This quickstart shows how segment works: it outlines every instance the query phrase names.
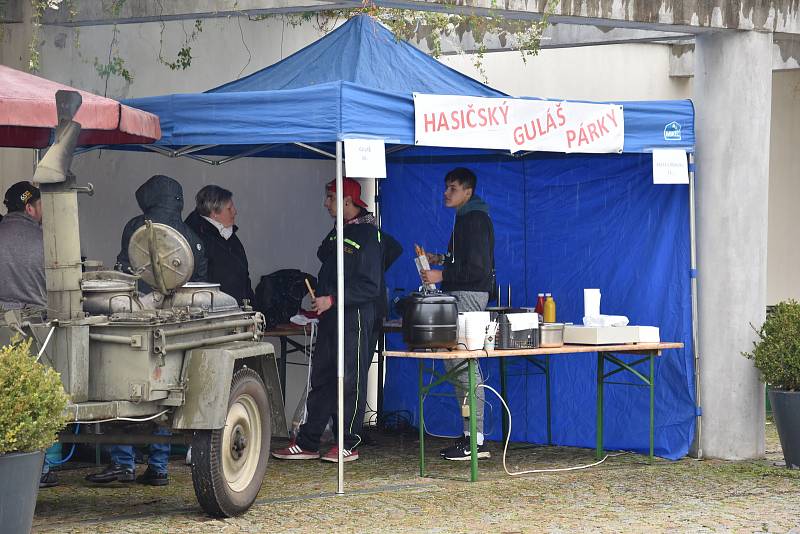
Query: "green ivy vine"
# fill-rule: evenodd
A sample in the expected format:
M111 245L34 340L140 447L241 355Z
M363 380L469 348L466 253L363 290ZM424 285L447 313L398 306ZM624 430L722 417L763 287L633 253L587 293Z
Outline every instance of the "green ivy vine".
M548 0L540 21L505 19L493 0L490 12L486 16L456 13L454 0L443 3L450 12L435 12L381 7L368 0L364 4L359 8L274 15L249 16L242 10L242 15L253 21L279 17L292 28L309 24L322 33L329 33L342 21L360 14L367 14L386 25L401 40L423 39L432 56L438 58L442 53L442 39L448 37L462 38L469 32L476 45L472 63L486 82L484 58L487 49L486 38L491 35L496 37L502 45L521 53L523 61L539 52L543 32L549 25L548 19L560 0ZM42 20L46 9L69 8L70 20L77 14L77 0L30 0L33 11L29 69L33 72L40 70L40 32ZM202 21L198 19L188 33L184 28L184 39L174 58L168 58L164 53L164 44L167 25L161 20L160 46L157 61L173 71L189 69L193 61L192 46L203 31ZM119 30L114 23L107 59L94 58L94 66L98 75L106 81L106 89L110 76L118 76L131 84L134 76L119 53ZM101 0L105 12L112 17L118 17L127 0ZM0 0L0 15L7 4L8 0ZM74 38L76 49L80 47L77 29Z

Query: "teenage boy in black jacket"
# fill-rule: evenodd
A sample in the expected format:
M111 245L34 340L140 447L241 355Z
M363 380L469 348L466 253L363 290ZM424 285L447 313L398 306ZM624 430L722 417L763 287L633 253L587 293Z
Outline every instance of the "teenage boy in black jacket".
M456 297L458 312L481 311L486 308L493 283L494 255L494 233L488 205L475 194L477 178L473 172L465 168L455 168L445 176L444 202L447 207L456 209L455 223L446 255L428 254L429 263L436 265L443 265L443 269L424 271L423 276L426 283L441 283L442 290ZM464 435L458 438L455 444L440 451L441 456L449 460L470 460L469 419L464 417ZM484 442L483 426L484 420L484 397L483 388L478 387L476 391L477 401L477 428L478 458L490 458L490 452ZM467 403L468 377L465 371L457 376L462 396L461 403ZM448 372L464 361L463 360L442 360ZM478 365L476 385L483 384L483 378Z
M345 293L344 297L344 438L343 461L358 460L361 429L366 405L367 379L374 349L374 329L379 299L385 297L383 286L383 261L378 229L372 224L374 217L363 209L367 206L360 198L360 185L354 180L345 178L343 182L344 256ZM273 457L289 460L319 459L320 438L330 418L337 422L337 299L342 297L337 295L336 232L335 228L324 238L316 253L321 262L313 308L320 314L319 332L312 360L311 385L307 400L307 417L296 438L289 446L272 452ZM325 206L331 216L336 218L336 199L335 180L326 185ZM323 461L338 462L338 447L335 446L322 457Z

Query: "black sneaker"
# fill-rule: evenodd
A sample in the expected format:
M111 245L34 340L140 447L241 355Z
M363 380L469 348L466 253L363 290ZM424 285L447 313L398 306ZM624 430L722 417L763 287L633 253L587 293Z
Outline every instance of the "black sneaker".
M112 463L106 467L103 471L87 475L85 479L90 482L97 483L108 483L116 481L125 482L133 482L135 479L134 470L121 465Z
M458 439L455 444L440 451L441 456L448 460L457 461L466 461L471 459L471 455L469 439L466 435ZM485 442L483 445L478 445L477 450L477 459L483 459L490 458L491 454Z
M59 483L57 475L54 472L50 471L42 474L40 479L39 488L47 488L57 486Z
M165 486L169 484L168 472L158 473L149 466L144 473L136 478L137 483L155 486Z

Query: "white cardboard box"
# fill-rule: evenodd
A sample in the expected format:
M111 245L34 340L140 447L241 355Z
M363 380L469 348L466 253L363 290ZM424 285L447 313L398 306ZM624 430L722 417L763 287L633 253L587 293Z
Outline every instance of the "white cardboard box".
M586 344L591 345L660 342L659 328L651 326L626 326L590 327L579 325L565 325L564 336L564 343L571 344Z

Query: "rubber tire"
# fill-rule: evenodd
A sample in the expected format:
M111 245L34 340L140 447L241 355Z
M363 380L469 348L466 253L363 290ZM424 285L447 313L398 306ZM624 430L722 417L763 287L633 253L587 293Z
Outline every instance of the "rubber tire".
M245 367L235 372L232 382L228 405L228 414L241 395L248 395L256 402L261 420L261 450L258 460L258 464L250 481L242 491L234 491L226 480L223 470L223 429L194 431L192 443L192 477L195 493L200 506L210 515L216 517L230 517L239 515L247 511L256 499L264 478L270 453L271 433L270 405L265 386L259 375L251 369Z

